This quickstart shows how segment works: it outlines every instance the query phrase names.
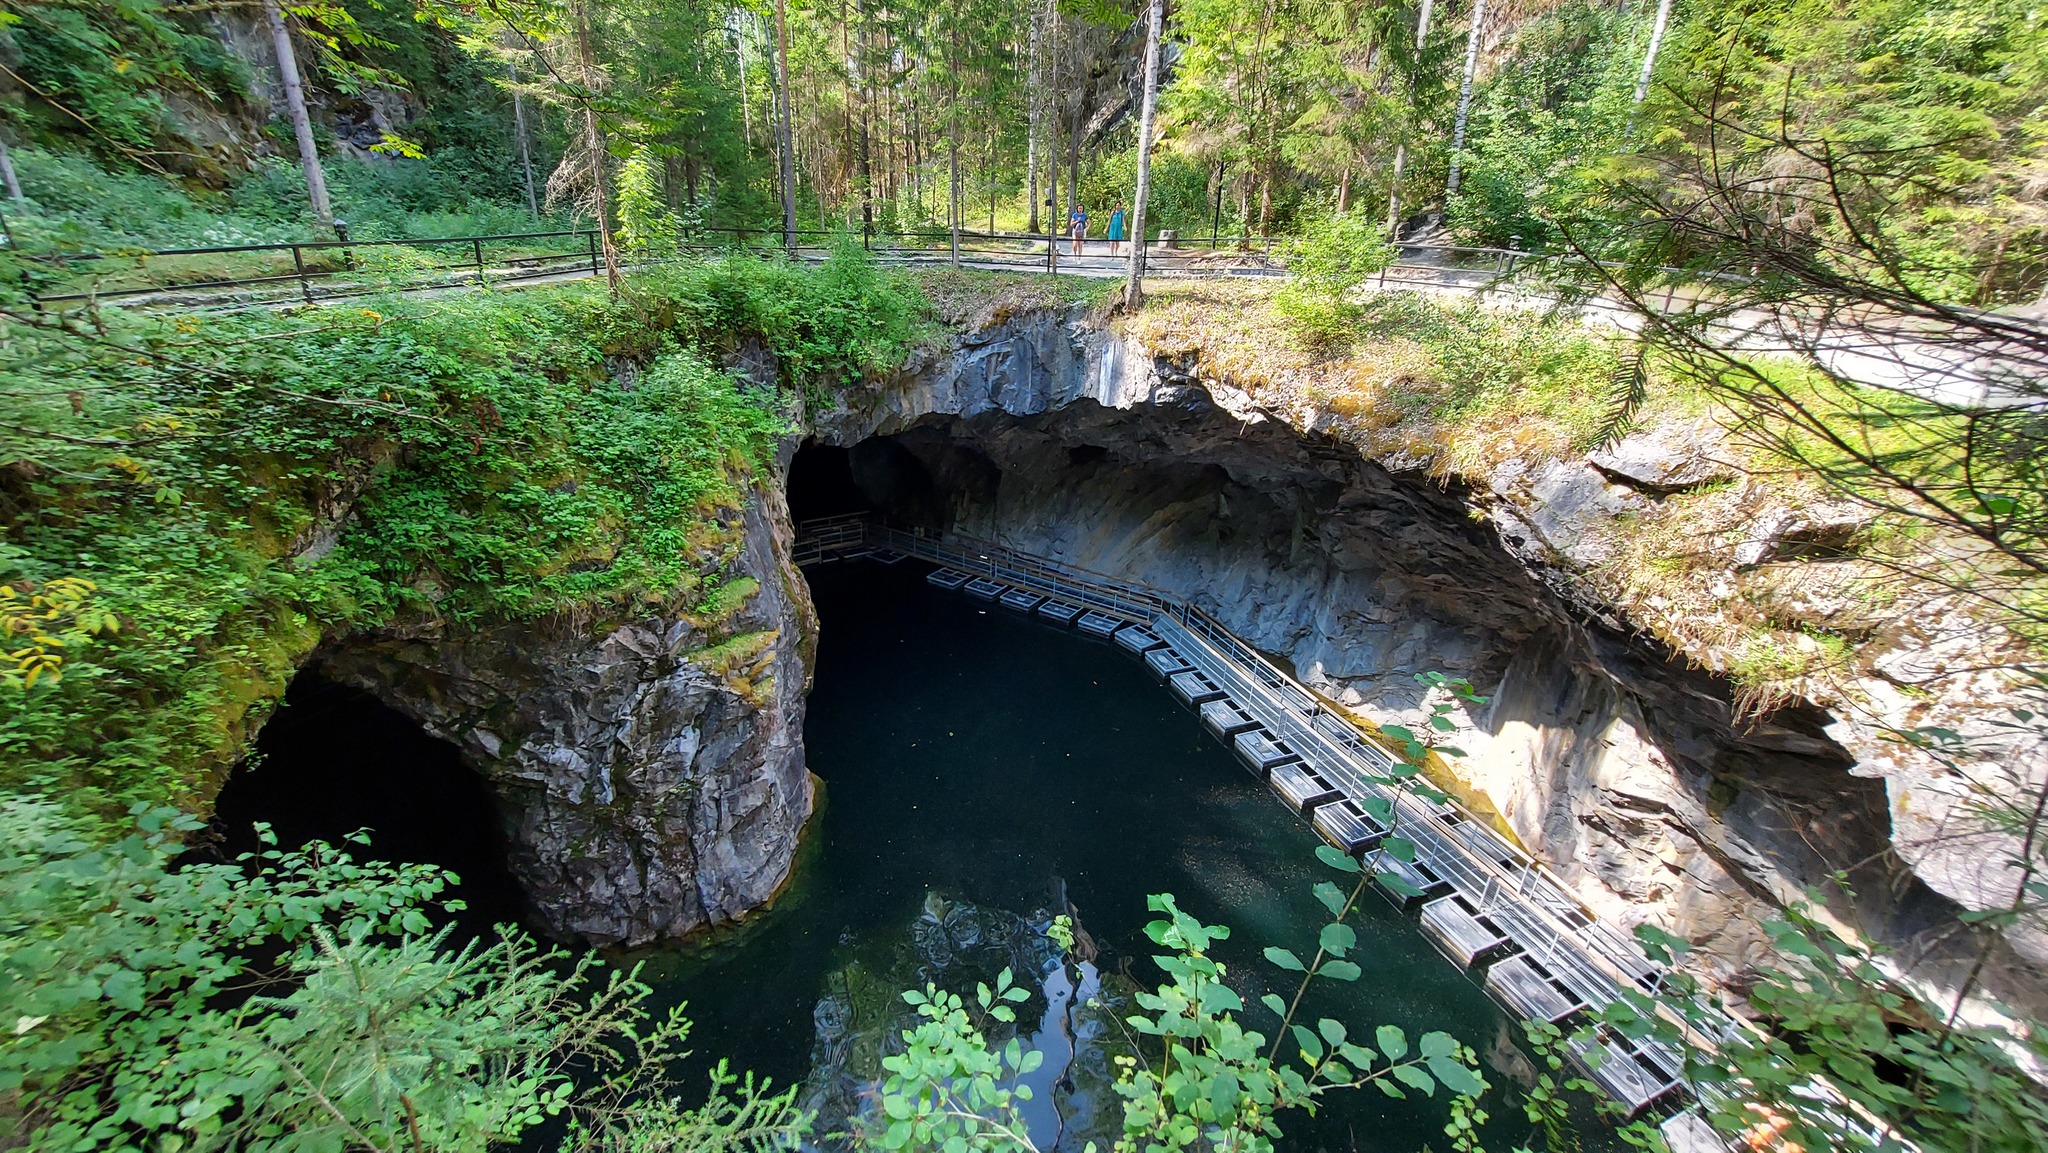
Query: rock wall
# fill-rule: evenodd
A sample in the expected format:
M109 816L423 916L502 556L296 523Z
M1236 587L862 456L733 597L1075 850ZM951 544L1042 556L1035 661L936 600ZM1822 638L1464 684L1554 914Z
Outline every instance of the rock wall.
M1519 487L1515 499L1392 470L1318 431L1312 415L1266 413L1226 381L1204 379L1076 316L1017 318L931 354L811 422L820 441L848 447L854 478L882 511L917 524L974 535L1100 571L1144 580L1200 605L1330 695L1381 723L1415 717L1422 698L1414 673L1434 668L1471 678L1493 703L1466 720L1464 782L1609 919L1657 922L1696 941L1709 965L1734 982L1764 951L1758 921L1811 886L1830 890L1832 913L1864 934L1902 949L1933 986L1954 980L1968 947L1955 933L1957 905L1925 886L1894 852L1885 781L1859 774L1856 758L1829 735L1835 719L1811 705L1779 709L1767 721L1739 720L1726 682L1692 668L1584 593L1560 561L1594 518L1614 515L1622 498L1592 465ZM2039 975L2006 954L1995 992L2023 1004L2039 1004ZM1854 899L1830 884L1839 870L1851 878Z
M769 484L738 512L743 546L728 575L760 584L735 613L710 621L678 605L617 621L564 616L464 630L426 626L344 638L315 657L327 676L365 689L458 747L496 792L513 850L512 869L524 887L535 919L553 937L632 946L733 919L768 901L787 877L814 796L803 757L802 726L817 624L806 586L790 559L789 520L778 485Z

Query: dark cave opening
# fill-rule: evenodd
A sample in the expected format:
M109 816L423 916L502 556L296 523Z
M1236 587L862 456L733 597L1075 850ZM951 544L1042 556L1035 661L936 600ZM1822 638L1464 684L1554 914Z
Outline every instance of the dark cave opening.
M509 869L507 842L498 809L486 780L463 763L456 746L427 734L418 724L362 691L327 680L310 668L294 678L277 713L259 730L253 756L235 769L218 796L212 826L224 859L260 849L253 824L269 823L283 848L296 848L315 839L339 845L356 830L369 830L370 846L345 846L359 859L440 865L460 878L443 899L459 899L467 906L452 917L463 933L482 935L499 924L524 920L523 896Z
M876 512L898 522L936 529L946 526L949 498L925 461L898 437L882 436L865 439L848 448L811 441L795 454L789 470L788 496L791 515L796 522L851 513ZM988 483L994 485L994 467L990 463Z
M806 442L796 453L788 469L787 494L791 517L797 523L821 518L870 511L871 502L855 481L850 462L850 453L845 447Z

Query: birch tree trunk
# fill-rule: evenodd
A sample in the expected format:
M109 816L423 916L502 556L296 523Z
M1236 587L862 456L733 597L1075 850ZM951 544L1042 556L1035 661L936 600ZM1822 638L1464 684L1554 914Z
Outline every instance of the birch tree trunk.
M1027 132L1027 219L1026 234L1036 234L1040 225L1039 200L1038 140L1041 123L1040 109L1042 100L1039 64L1040 40L1039 15L1035 8L1029 18L1029 42L1027 70L1028 125Z
M333 214L322 166L318 155L295 54L279 0L263 0L263 10L273 38L274 49L288 113L295 135L311 207L317 219L323 223L331 222Z
M1464 144L1469 111L1481 40L1487 0L1475 0L1471 21L1455 119L1446 192L1447 197L1456 194L1461 180L1461 154Z
M1126 310L1134 310L1142 304L1146 253L1146 209L1149 190L1150 158L1154 132L1163 21L1164 0L1150 0L1147 43L1145 54L1135 187L1128 228L1130 253L1123 303Z
M0 183L4 183L5 192L9 200L18 206L24 203L25 198L8 150L4 140L0 140Z
M1045 222L1049 251L1055 261L1058 244L1057 235L1063 228L1064 218L1059 212L1060 200L1060 172L1058 138L1061 120L1060 58L1058 54L1058 27L1055 0L1047 0L1047 20L1046 33L1049 82L1046 90L1047 112L1047 130L1048 218Z
M960 257L960 232L962 213L962 189L960 163L960 130L957 112L949 116L949 141L948 156L949 178L948 201L948 220L950 255L950 262L957 267Z
M1659 3L1644 60L1632 102L1638 106L1645 100L1653 78L1654 70L1661 43L1667 29L1671 8L1671 0L1659 0Z
M744 12L736 17L734 42L738 75L738 84L743 123L743 143L747 154L751 159L753 144L750 90L747 79L747 31L752 19L752 13Z
M1068 152L1068 196L1071 206L1080 206L1079 187L1079 154L1085 125L1087 82L1081 71L1081 63L1078 57L1080 43L1077 19L1077 29L1073 42L1076 52L1073 71L1076 86ZM1059 222L1063 228L1066 217L1060 215Z
M962 86L960 75L962 50L961 41L961 14L959 0L953 0L952 19L947 42L951 49L945 64L952 85L947 113L948 149L948 226L950 238L950 263L957 267L960 256L960 232L963 216L963 189L960 163Z
M1398 143L1391 174L1388 219L1388 236L1391 241L1398 241L1400 209L1400 192L1406 157L1405 138ZM1415 45L1418 62L1426 48L1433 11L1433 0L1423 0L1419 15ZM1409 93L1411 107L1414 101L1414 87L1411 83Z
M778 163L785 251L793 256L796 245L795 214L795 160L793 148L791 97L789 75L786 0L775 0L776 33L777 123Z

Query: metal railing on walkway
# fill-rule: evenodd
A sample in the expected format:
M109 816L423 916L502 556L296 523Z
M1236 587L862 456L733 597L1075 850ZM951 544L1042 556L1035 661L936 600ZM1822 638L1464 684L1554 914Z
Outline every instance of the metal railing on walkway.
M1393 810L1395 834L1414 844L1416 859L1465 897L1597 1010L1618 999L1622 990L1655 991L1662 974L1632 942L1601 922L1555 873L1458 803L1434 804L1393 784L1394 755L1343 716L1332 702L1309 689L1206 612L1160 589L983 541L882 524L862 513L799 525L800 555L819 559L860 550L887 549L1144 624L1227 692L1240 708L1354 799L1382 800ZM1683 1066L1677 1055L1646 1042L1632 1047L1673 1085ZM1727 1036L1699 1036L1708 1045Z
M1390 832L1413 843L1417 859L1502 929L1523 954L1539 962L1596 1015L1625 992L1656 993L1667 977L1633 942L1597 918L1555 873L1455 801L1437 804L1392 784L1393 754L1344 717L1333 702L1308 688L1199 607L1153 586L975 539L891 525L859 512L799 524L796 551L801 564L885 549L1046 595L1147 627L1227 693L1231 700L1355 799L1383 798L1395 814ZM1595 1073L1607 1088L1638 1108L1680 1086L1701 1100L1726 1102L1726 1088L1691 1083L1682 1056L1657 1042L1607 1034L1600 1044L1577 1046L1604 1052L1593 1060L1627 1060L1650 1078L1632 1095L1626 1086ZM1875 1141L1881 1134L1908 1152L1916 1148L1822 1079L1807 1085L1808 1106ZM1691 1021L1661 1007L1684 1046L1712 1052L1751 1028L1704 1000ZM1683 1113L1672 1122L1686 1129Z
M599 233L592 228L426 238L356 239L338 224L336 238L200 247L16 253L29 266L28 287L38 306L58 308L90 302L156 308L312 303L380 293L497 286L596 276L604 271ZM882 264L914 267L952 264L956 234L939 229L796 230L700 227L620 255L630 269L707 256L743 254L820 261L841 245L857 244ZM1129 242L1112 254L1108 241L1090 237L1076 256L1067 236L963 229L956 236L961 264L974 269L1090 276L1122 276ZM1148 276L1221 277L1286 275L1273 236L1183 237L1148 247ZM1506 249L1403 245L1379 284L1470 288L1512 274L1531 254Z

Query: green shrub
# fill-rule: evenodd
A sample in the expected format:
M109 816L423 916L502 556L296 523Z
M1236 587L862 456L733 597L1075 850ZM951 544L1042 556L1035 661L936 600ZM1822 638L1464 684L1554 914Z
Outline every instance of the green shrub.
M815 271L747 258L674 267L634 278L631 293L614 301L599 284L389 300L282 315L265 311L189 318L103 314L104 334L12 306L0 352L0 447L10 464L0 478L9 513L0 536L0 580L34 592L68 577L93 582L92 610L111 612L118 628L62 653L55 675L0 692L0 786L39 789L99 809L201 796L209 773L238 756L245 717L277 693L320 637L415 612L457 622L515 618L573 608L630 615L652 601L694 603L726 576L724 509L739 505L785 422L782 389L739 388L712 358L752 335L782 359L785 387L829 391L903 359L924 304L911 281L876 269L854 249ZM360 486L349 517L316 546L315 506Z
M1312 343L1329 343L1344 338L1359 315L1359 306L1353 298L1369 279L1393 262L1395 252L1386 239L1384 225L1359 208L1344 212L1331 212L1308 221L1301 234L1282 244L1281 254L1292 278L1275 296L1275 308L1298 325Z
M628 1134L657 1131L677 1146L742 1152L787 1148L806 1123L790 1099L716 1069L707 1105L682 1107L667 1068L680 1058L689 1023L677 1013L651 1014L648 986L589 957L575 962L507 927L498 941L453 946L430 920L453 878L433 866L356 862L347 851L316 842L288 852L273 847L230 864L178 863L174 856L201 823L164 810L142 812L136 829L104 828L37 797L0 797L0 998L8 1007L7 1043L0 1046L0 1146L43 1149L239 1149L293 1153L348 1149L478 1150L511 1141L554 1118L569 1121L569 1149L633 1147Z

